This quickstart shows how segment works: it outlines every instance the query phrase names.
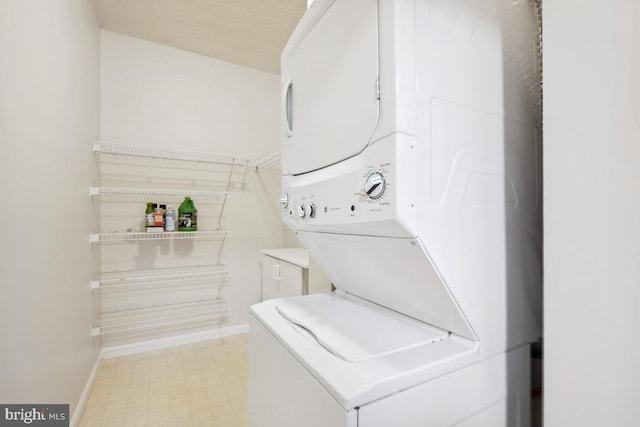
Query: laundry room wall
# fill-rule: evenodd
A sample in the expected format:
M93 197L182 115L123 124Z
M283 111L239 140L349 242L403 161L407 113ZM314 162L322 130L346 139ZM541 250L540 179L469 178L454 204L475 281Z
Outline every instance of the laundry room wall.
M633 0L613 0L606 3L571 0L559 2L543 2L544 39L544 302L544 425L548 427L579 426L583 427L639 425L640 344L637 339L640 320L640 222L638 218L640 210L640 122L637 115L640 110L640 51L637 44L640 4Z
M115 143L140 145L238 156L243 158L254 159L278 147L280 142L279 113L280 79L277 75L229 63L108 31L101 30L101 140ZM243 189L241 173L234 180L231 197L226 205L222 219L222 228L232 232L232 236L225 241L221 259L232 272L232 286L223 289L224 295L233 313L231 320L225 326L242 325L248 323L248 307L261 298L260 249L283 246L283 232L279 205L280 177L279 170L271 169L256 170L250 167L246 174ZM118 344L133 341L125 336L117 339ZM199 206L199 213L205 214L205 206ZM141 207L140 218L145 213Z
M89 332L95 316L88 284L97 269L93 263L88 238L96 220L87 189L96 176L90 142L99 136L99 26L91 3L84 0L68 0L61 2L34 0L9 0L0 2L0 126L0 191L3 209L0 268L0 403L41 404L69 404L73 414L98 355L100 345L90 339Z

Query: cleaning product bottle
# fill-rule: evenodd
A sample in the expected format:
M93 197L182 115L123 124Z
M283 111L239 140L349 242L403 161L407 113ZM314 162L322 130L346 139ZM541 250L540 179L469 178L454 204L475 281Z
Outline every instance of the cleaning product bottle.
M165 216L165 231L170 232L172 232L176 230L176 212L173 206L169 205L167 208Z
M145 215L145 227L150 227L154 226L154 212L153 205L150 201L147 205Z
M178 212L178 231L197 231L197 210L191 198L187 196L179 207Z
M164 213L161 207L160 206L153 204L155 205L153 217L154 217L154 224L152 224L156 227L164 227Z

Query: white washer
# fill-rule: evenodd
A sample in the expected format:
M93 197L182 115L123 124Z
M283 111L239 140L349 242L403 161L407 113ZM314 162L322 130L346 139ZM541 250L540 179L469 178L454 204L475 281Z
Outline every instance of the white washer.
M478 356L478 344L338 291L333 294L319 294L282 300L271 300L254 306L251 317L250 398L250 419L253 426L367 427L412 426L528 426L529 352L526 346L483 361Z
M460 426L512 427L529 425L529 343L541 336L541 256L540 142L535 100L530 102L531 80L540 79L535 59L537 37L532 4L485 0L316 0L296 28L282 55L283 189L283 221L292 228L336 287L335 293L271 300L250 307L250 418L252 427L321 426L377 427ZM511 34L515 19L518 32Z

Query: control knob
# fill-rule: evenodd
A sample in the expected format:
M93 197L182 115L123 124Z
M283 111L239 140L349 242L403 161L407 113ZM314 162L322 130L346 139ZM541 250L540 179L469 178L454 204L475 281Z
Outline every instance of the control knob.
M305 218L307 213L304 205L300 205L298 212L299 217L301 218Z
M285 208L287 207L289 202L288 195L289 194L285 193L281 196L280 201L280 202L283 208Z
M380 198L383 194L386 186L384 177L380 172L375 172L369 175L364 185L364 191L367 196L372 199L376 199Z

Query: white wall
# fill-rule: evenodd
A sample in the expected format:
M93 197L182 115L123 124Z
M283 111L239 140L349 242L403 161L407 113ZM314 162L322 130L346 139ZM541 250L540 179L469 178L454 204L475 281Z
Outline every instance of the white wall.
M544 115L545 333L544 417L546 427L635 426L640 422L640 363L640 344L637 331L640 324L640 105L640 57L638 23L640 4L633 0L614 0L606 2L568 0L544 2Z
M279 146L279 99L280 85L279 76L103 30L101 34L101 139L112 142L172 148L256 158ZM232 196L225 209L222 224L224 229L232 231L233 236L224 243L223 261L233 272L233 286L225 289L224 294L233 312L233 319L227 326L248 323L248 307L261 299L260 249L283 246L283 234L279 205L280 171L266 170L256 173L252 168L247 175L246 188L242 192L236 182ZM198 206L199 214L206 215L206 206ZM144 211L140 208L140 219Z
M101 138L114 142L169 147L250 157L257 157L279 146L280 129L279 124L279 76L111 32L102 29L102 45Z
M97 344L89 339L89 331L94 318L92 300L86 284L96 271L88 242L88 234L95 226L96 219L86 188L96 175L91 150L91 141L99 135L99 30L91 3L84 0L68 0L61 2L30 0L7 0L0 3L0 193L3 204L3 224L0 266L0 403L69 403L73 412L98 354Z

